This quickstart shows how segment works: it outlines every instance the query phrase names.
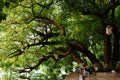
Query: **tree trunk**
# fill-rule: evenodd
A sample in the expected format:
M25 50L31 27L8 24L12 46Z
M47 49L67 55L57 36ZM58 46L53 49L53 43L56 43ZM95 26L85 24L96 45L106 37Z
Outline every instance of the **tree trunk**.
M117 62L119 62L120 51L119 50L119 34L118 29L115 25L113 29L114 40L114 44L113 53L112 60L113 70L116 66L117 64Z
M112 48L111 43L111 37L110 39L111 36L106 34L106 31L104 31L104 36L103 34L104 40L104 70L106 71L110 71L111 57L111 52Z

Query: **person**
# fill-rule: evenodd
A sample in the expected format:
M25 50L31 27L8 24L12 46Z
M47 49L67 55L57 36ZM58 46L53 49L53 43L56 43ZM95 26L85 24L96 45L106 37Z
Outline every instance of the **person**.
M89 71L89 68L91 68L84 63L82 63L82 69L81 67L80 72L83 76L83 80L89 80L90 75L91 75Z

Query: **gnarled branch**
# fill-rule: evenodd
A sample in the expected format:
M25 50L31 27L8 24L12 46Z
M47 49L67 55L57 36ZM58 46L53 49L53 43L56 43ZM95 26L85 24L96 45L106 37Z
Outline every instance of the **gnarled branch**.
M26 72L30 72L34 69L38 67L42 62L46 61L51 58L56 59L54 60L58 60L65 57L71 52L71 48L69 47L67 51L63 54L59 54L57 59L54 55L55 54L49 53L48 54L48 55L43 56L39 58L37 64L33 66L28 67L18 71L21 73Z

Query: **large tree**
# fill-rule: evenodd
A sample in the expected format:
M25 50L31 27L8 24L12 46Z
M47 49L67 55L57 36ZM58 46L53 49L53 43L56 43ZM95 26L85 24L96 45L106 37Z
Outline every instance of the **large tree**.
M23 0L18 2L14 3L11 2L9 9L5 7L3 11L6 15L6 20L2 20L1 25L1 43L0 41L1 49L1 53L2 53L7 56L13 60L10 60L6 61L6 65L8 61L9 63L21 68L20 72L28 72L32 71L33 69L37 69L41 65L53 66L54 64L54 68L52 68L53 74L57 75L59 75L54 72L58 71L55 69L62 69L59 67L65 66L68 70L70 69L69 65L72 66L72 61L74 61L80 64L83 62L85 62L84 59L88 60L89 58L91 64L100 71L109 71L113 69L120 70L119 64L118 63L120 62L119 41L120 34L119 33L120 28L119 27L119 15L120 11L119 4L120 4L119 0L112 1L102 0L67 0L49 0L45 1L41 0ZM110 35L106 34L106 28L108 25L112 26L112 32L114 32ZM102 58L104 55L104 59ZM28 70L26 71L26 69L30 69Z
M81 0L73 0L69 1L65 0L66 3L72 11L77 11L83 14L83 15L87 15L95 17L100 19L101 21L101 29L102 29L101 33L103 37L104 43L104 60L105 66L104 66L107 71L108 69L108 71L116 67L118 66L116 65L119 65L120 56L119 47L119 40L120 36L119 31L119 25L118 21L119 15L118 17L119 11L119 7L120 3L119 0L92 0L84 1L86 0L79 1ZM106 33L106 29L108 25L111 26L112 26L113 38L112 42L111 40L111 35L107 34ZM113 50L112 47L112 45L113 46ZM112 44L113 42L113 45Z

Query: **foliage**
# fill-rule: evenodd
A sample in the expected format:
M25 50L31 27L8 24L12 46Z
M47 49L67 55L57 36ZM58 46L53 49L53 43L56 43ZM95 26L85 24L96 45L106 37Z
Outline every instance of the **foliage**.
M31 76L36 76L34 75L32 74L38 74L33 71L39 71L38 76L37 75L36 78L40 78L42 80L53 80L53 78L56 80L62 80L65 76L67 74L77 68L76 64L73 64L74 59L71 53L77 54L80 55L76 57L76 59L78 58L83 60L86 56L86 52L91 53L101 61L99 62L103 62L103 47L104 47L103 43L102 32L104 28L103 25L103 18L105 21L104 23L112 23L111 20L111 6L115 3L112 3L112 0L78 0L43 0L11 0L11 2L4 0L2 0L6 2L3 6L3 4L0 3L3 8L0 8L0 14L4 14L6 15L6 19L5 20L0 19L1 20L2 20L0 24L1 28L0 29L0 49L1 53L0 55L1 59L0 61L1 67L5 68L6 69L10 68L11 69L15 69L20 73L29 72ZM115 10L116 25L120 25L119 22L119 13L120 11L118 5L120 4L115 4L116 12ZM91 65L93 61L91 61L91 63L89 58L87 58L87 62ZM4 7L7 3L9 6ZM23 78L25 76L19 76ZM96 63L97 59L96 61L92 64Z

